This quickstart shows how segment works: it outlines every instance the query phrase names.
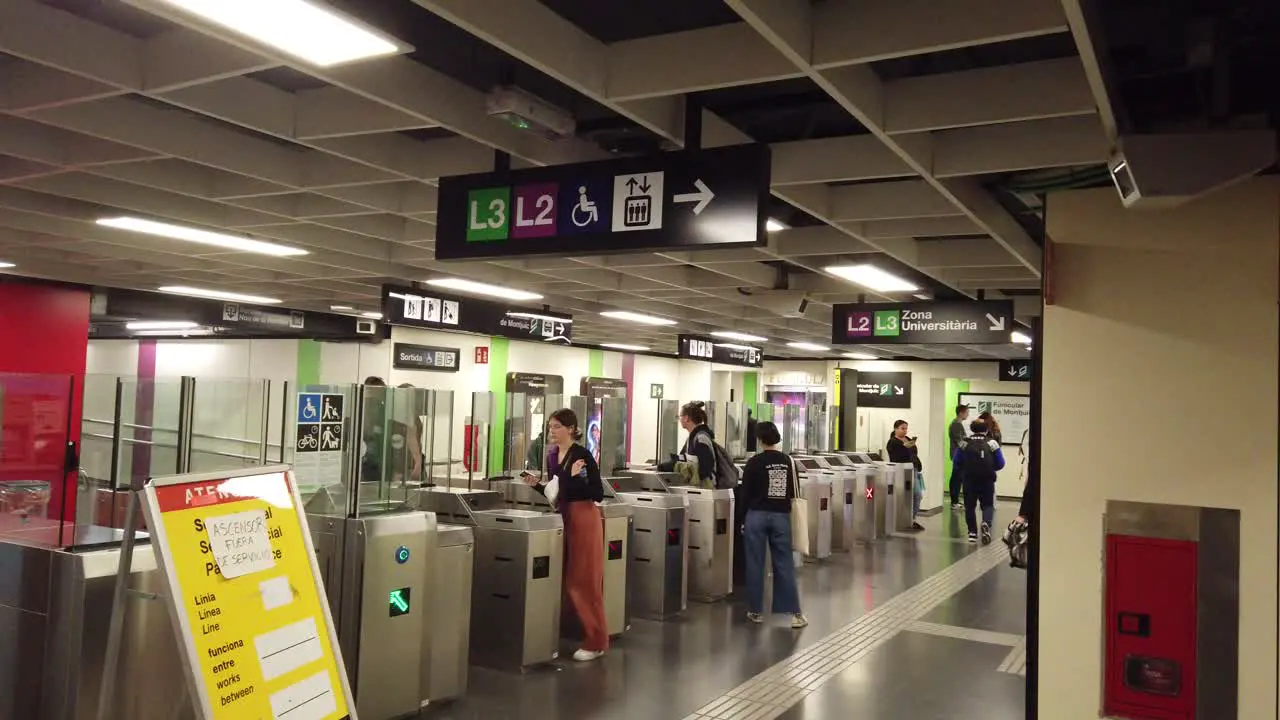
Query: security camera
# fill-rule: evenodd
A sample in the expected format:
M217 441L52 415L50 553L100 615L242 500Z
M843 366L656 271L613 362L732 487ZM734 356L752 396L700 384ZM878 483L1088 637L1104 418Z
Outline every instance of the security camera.
M356 325L356 333L362 335L375 335L377 324L372 320L357 320Z

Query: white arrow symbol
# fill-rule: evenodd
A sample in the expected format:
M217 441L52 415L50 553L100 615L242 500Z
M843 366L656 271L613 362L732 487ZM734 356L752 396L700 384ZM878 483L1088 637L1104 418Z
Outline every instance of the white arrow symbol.
M894 388L897 395L904 395L904 388L897 386L894 387Z
M708 186L700 179L696 179L694 184L698 192L679 194L675 195L673 199L674 203L686 203L693 202L697 203L693 209L693 214L698 215L705 210L708 205L715 196Z
M989 329L992 331L1003 331L1005 328L1005 319L1002 315L999 319L987 312L986 317L990 323Z
M1011 377L1015 376L1019 374L1020 370L1011 366L1008 373Z

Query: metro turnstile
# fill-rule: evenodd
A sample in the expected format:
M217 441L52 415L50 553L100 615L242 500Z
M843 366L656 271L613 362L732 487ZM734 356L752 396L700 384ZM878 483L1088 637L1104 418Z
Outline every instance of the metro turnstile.
M887 495L883 504L883 511L885 515L884 525L890 532L909 532L915 520L913 513L913 501L915 474L913 465L909 463L880 463L881 473L887 477Z
M799 485L800 496L804 501L807 519L807 542L804 548L797 548L803 555L811 559L820 560L829 558L831 554L832 526L832 518L831 505L833 486L831 477L810 472L800 478Z
M671 492L687 495L689 527L688 540L689 598L705 602L715 602L731 594L733 582L733 548L731 524L734 520L734 491L727 489L707 489L684 486L670 487Z
M437 552L432 575L433 583L429 603L428 642L423 645L427 701L434 703L455 699L463 695L467 687L473 566L474 562L474 533L471 527L440 523L437 527Z
M672 486L678 485L682 482L681 477L678 473L638 469L630 469L621 471L615 476L611 478L615 490L619 492L655 492L662 493L669 492Z
M685 610L688 596L688 497L681 493L634 492L618 494L618 498L631 506L634 523L629 569L631 589L631 609L636 616L658 620L665 620Z
M423 645L429 642L431 591L427 590L436 555L437 529L435 514L429 512L405 511L352 519L310 513L308 522L338 634L359 715L370 718L391 719L417 714L427 701L423 664ZM388 613L387 600L394 592L410 599L408 612L393 616Z
M429 508L450 522L472 526L475 539L471 610L470 656L473 664L498 669L522 669L557 659L559 645L564 533L562 518L557 514L505 508L503 496L496 491L437 488L418 490L412 498L419 508Z
M853 530L856 540L865 543L876 541L886 536L883 523L883 513L880 508L886 491L882 488L881 481L882 474L876 465L860 465L855 468L853 483L854 499Z
M605 612L609 636L617 637L630 628L631 606L629 584L629 562L631 547L634 540L634 519L631 505L615 500L601 504L600 510L603 516L605 547L604 588Z
M855 537L853 524L856 506L855 501L857 493L855 486L855 473L853 468L840 466L832 476L832 495L831 544L833 552L849 552L854 545Z
M555 660L559 654L564 529L560 515L521 510L500 509L475 512L475 572L472 597L471 656L473 664L499 669L521 669Z

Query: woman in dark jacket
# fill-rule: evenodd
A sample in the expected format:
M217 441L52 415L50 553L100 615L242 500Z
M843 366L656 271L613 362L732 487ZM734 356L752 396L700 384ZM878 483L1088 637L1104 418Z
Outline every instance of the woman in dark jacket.
M708 418L704 402L697 401L684 404L680 411L679 421L682 428L689 432L684 453L685 459L695 458L698 466L698 474L702 486L709 488L716 488L716 461L713 443L714 435L707 424Z
M604 569L604 540L602 515L596 503L604 499L603 483L597 463L588 450L579 443L582 435L576 414L571 409L560 409L551 414L546 430L551 443L548 454L547 477L542 479L532 474L524 474L525 482L546 494L548 483L554 478L558 487L552 502L564 519L566 545L563 584L565 598L577 615L584 632L584 646L573 654L576 661L584 662L596 659L607 651L609 642L603 595Z

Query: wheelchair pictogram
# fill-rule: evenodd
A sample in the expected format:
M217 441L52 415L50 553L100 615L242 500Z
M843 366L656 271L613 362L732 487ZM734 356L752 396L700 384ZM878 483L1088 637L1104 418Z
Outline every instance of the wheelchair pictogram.
M599 219L598 209L595 202L588 197L587 186L579 186L578 191L578 203L572 208L571 218L574 225L581 228L597 223Z

